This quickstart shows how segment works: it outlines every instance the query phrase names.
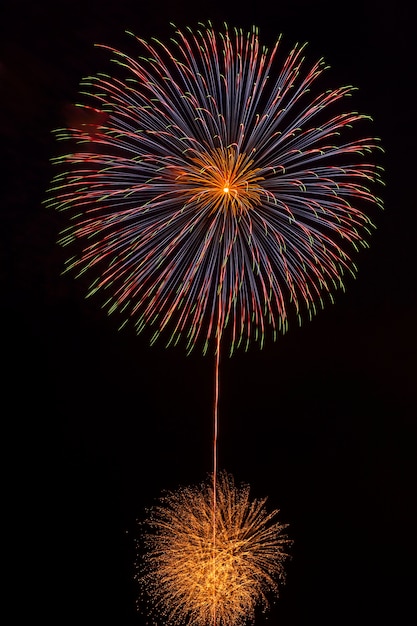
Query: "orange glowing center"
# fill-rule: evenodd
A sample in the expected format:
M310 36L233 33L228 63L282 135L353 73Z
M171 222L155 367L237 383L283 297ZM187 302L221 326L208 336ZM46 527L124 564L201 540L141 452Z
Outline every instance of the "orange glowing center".
M193 157L188 170L183 172L177 178L188 197L188 202L195 203L205 210L212 212L219 211L225 212L230 211L234 214L241 214L260 204L262 195L264 191L259 183L264 179L259 174L259 168L254 168L252 159L233 148L219 149Z

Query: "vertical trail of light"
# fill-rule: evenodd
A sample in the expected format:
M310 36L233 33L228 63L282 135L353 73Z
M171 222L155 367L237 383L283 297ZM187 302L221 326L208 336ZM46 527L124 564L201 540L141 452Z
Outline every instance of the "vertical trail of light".
M219 296L218 305L218 319L216 339L215 366L214 397L213 426L213 509L212 513L213 531L213 626L216 626L216 523L217 485L217 453L218 431L219 396L219 380L220 358L221 326L222 317L221 312L221 300Z

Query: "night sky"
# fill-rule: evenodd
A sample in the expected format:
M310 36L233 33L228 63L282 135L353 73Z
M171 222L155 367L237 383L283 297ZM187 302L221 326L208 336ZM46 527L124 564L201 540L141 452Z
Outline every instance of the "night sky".
M151 623L137 612L134 576L136 521L164 490L200 482L211 469L211 454L214 359L196 352L187 357L181 347L165 350L163 343L150 348L146 334L138 338L131 327L117 332L118 320L107 316L96 299L85 300L83 284L61 274L66 255L55 241L66 220L41 205L54 170L49 159L60 153L50 131L64 123L84 75L111 68L107 54L94 48L93 43L109 44L135 54L135 47L125 28L145 37L170 38L172 21L180 28L211 20L216 25L259 26L261 40L270 47L282 31L287 50L297 41L308 41L307 56L312 63L323 55L331 67L332 85L352 84L360 88L350 106L373 116L372 134L381 137L386 153L379 161L386 168L385 211L372 214L377 226L369 248L357 256L359 272L320 314L261 351L256 348L222 360L221 375L219 460L222 467L251 485L253 497L268 496L269 507L278 508L294 542L286 585L267 619L260 615L256 626L343 626L361 624L411 626L416 624L416 323L415 68L409 3L298 1L252 3L246 10L243 2L215 0L211 3L62 0L52 3L41 0L36 3L9 2L1 9L0 122L2 149L1 255L3 358L4 541L11 558L7 568L13 612L5 623L11 624L140 626Z

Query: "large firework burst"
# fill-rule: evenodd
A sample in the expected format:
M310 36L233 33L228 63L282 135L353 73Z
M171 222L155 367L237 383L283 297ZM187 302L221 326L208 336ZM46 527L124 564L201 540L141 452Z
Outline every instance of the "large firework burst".
M258 604L264 609L268 608L267 592L278 593L278 584L284 582L284 563L290 542L285 533L286 526L277 520L278 511L267 512L264 499L250 501L249 487L245 485L237 487L230 475L223 473L218 476L216 501L214 502L212 478L198 487L188 487L166 494L152 510L144 525L145 559L140 561L138 579L144 596L150 598L152 610L168 625L185 626L190 623L196 626L237 626L252 622L255 616L255 608Z
M349 135L350 127L367 116L355 112L343 112L342 101L353 92L350 86L321 91L319 78L326 67L322 59L306 69L303 46L295 46L288 56L278 60L279 42L269 51L261 47L256 29L246 34L239 30L217 33L208 25L195 32L177 32L169 47L155 39L152 44L137 38L141 50L137 59L112 49L119 67L119 77L100 74L83 81L101 116L97 123L58 131L58 138L78 141L78 150L57 160L64 167L50 190L48 204L71 214L71 224L61 237L64 245L81 242L67 266L81 273L90 269L95 277L88 292L106 291L105 304L110 312L119 310L126 320L132 318L139 333L146 325L154 327L153 342L165 328L169 344L184 338L190 351L201 338L204 349L227 328L230 350L254 340L262 345L265 331L269 326L274 336L287 328L290 308L300 317L304 309L310 317L323 302L323 295L341 287L344 272L356 273L352 252L365 243L372 226L367 209L382 202L372 192L373 183L379 180L379 170L363 156L377 148L378 142L370 138L356 139Z

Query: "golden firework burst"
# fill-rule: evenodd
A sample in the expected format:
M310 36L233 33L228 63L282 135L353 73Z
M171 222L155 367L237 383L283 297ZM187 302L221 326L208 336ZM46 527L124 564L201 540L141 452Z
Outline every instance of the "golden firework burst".
M284 531L287 526L277 520L278 510L268 512L265 507L266 499L249 500L249 485L236 487L232 476L222 472L217 479L215 503L212 478L199 486L182 488L164 495L156 506L151 509L142 534L144 553L140 561L137 578L141 588L141 600L149 599L152 611L169 626L240 626L254 621L256 605L266 609L269 605L268 596L270 592L277 596L279 585L283 584L285 576L284 566L290 541Z
M202 211L213 213L217 211L239 215L247 212L261 204L261 197L269 195L260 184L264 178L259 175L260 168L254 167L254 159L243 153L239 153L236 148L230 146L226 148L214 148L209 151L202 151L191 156L191 151L187 165L181 172L174 167L170 169L170 174L174 176L176 184L181 183L184 196L184 204L194 203Z

